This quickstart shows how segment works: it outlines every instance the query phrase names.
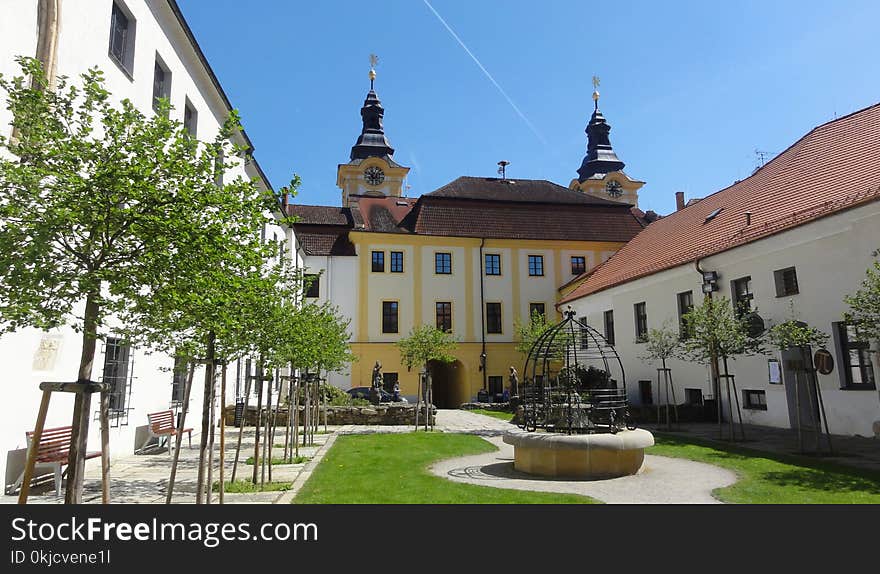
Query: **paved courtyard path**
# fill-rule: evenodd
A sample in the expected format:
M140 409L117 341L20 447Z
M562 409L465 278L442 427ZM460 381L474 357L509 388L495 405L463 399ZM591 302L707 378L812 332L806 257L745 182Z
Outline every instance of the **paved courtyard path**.
M737 479L733 473L719 467L687 460L647 455L642 470L635 476L599 481L578 481L536 478L513 470L513 447L502 442L501 436L514 426L499 419L462 410L440 409L437 413L434 432L474 434L480 436L500 449L495 452L446 460L433 465L430 471L449 480L502 488L583 494L608 503L718 503L710 494L713 489L731 484ZM111 495L113 503L164 503L171 461L166 449L149 454L115 456L111 460ZM315 435L315 446L300 447L300 454L311 458L306 463L273 466L273 481L288 481L294 484L289 491L240 494L226 494L226 503L289 503L339 435L413 432L414 425L384 426L347 425L327 427L327 433ZM174 496L174 503L194 503L199 439L196 434L192 449L182 448ZM101 503L100 460L87 461L83 499L85 503ZM253 453L254 430L251 426L243 434L242 455L237 478L252 477L253 467L242 463ZM51 483L33 489L29 503L60 504L64 497L55 497ZM227 452L226 475L228 481L232 466L231 458L238 430L230 427L227 431ZM0 503L16 503L17 496L2 496ZM283 449L273 449L273 456L281 456ZM274 443L283 442L277 435ZM214 480L219 479L215 468ZM216 492L212 501L217 502Z

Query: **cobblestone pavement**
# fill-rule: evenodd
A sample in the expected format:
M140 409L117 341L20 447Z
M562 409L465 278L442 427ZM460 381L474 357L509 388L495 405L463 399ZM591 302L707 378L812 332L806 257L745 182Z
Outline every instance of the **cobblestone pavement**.
M433 465L429 470L434 474L454 481L499 488L576 494L588 496L607 503L624 504L716 504L721 503L711 495L712 490L732 484L737 480L733 472L716 466L682 459L646 455L642 468L636 475L604 480L568 480L532 476L515 470L513 466L514 446L504 443L501 437L483 437L500 451L445 460Z
M509 423L495 418L470 412L465 410L451 409L438 409L435 419L434 431L439 432L469 434L474 434L484 436L498 436L503 435L505 431L515 427ZM390 426L386 425L349 425L338 427L340 434L407 433L415 430L415 424ZM419 429L425 428L423 420Z

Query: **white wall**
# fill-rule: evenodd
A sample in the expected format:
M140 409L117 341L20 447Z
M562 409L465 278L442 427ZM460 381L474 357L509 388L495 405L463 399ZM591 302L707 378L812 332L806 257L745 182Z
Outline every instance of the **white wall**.
M57 74L67 76L73 81L88 68L98 66L104 71L107 89L118 99L129 98L144 113L151 114L154 65L157 53L171 74L172 117L183 120L184 101L188 99L197 111L197 137L204 141L212 141L228 112L226 105L165 0L120 0L136 22L135 45L132 76L126 75L108 54L112 0L62 2L58 52ZM0 337L0 363L4 366L2 380L8 404L0 438L0 463L5 467L7 450L25 447L25 430L33 430L41 392L37 389L40 381L74 381L77 375L81 345L80 336L67 327L48 334L60 342L53 368L33 370L34 357L45 334L33 329L25 329ZM115 453L132 453L135 427L146 424L146 413L168 409L170 404L173 359L162 354L149 354L143 349L133 349L133 380L128 425L111 429L111 450ZM4 1L0 21L0 72L6 76L18 74L18 69L13 60L16 55L35 56L37 36L37 2ZM71 425L72 397L54 393L46 426ZM190 404L189 426L199 429L202 381L199 369L196 373ZM260 178L257 166L253 162L231 168L226 177ZM11 117L3 104L0 108L0 132L9 136ZM99 344L92 378L100 379L103 365L103 345ZM89 450L97 450L99 446L97 421L90 428ZM270 226L266 235L283 237L289 232L277 226ZM93 401L92 410L97 410L97 396ZM100 464L93 459L86 464Z
M718 296L731 298L730 281L751 275L754 296L753 305L768 325L789 319L791 303L801 320L832 336L832 322L840 321L847 308L842 300L844 296L857 290L873 260L871 253L880 246L880 201L843 212L702 260L700 264L703 269L717 271L720 275ZM624 361L629 400L639 403L638 381L644 379L656 381L656 367L639 359L646 345L634 342L635 334L633 304L646 301L649 328L659 328L667 319L677 331L677 293L693 289L695 305L702 301L701 278L692 264L677 267L573 301L572 306L579 316L587 316L590 325L602 332L604 310L614 309L616 348ZM840 364L828 375L818 375L831 433L873 436L873 424L880 419L880 401L877 390L841 390ZM788 428L790 424L784 385L768 383L768 358L780 358L775 355L759 357L741 357L729 363L739 389L765 390L767 410L742 410L744 422ZM683 402L685 388L701 388L708 399L712 393L707 367L674 359L669 366L673 369L678 403ZM799 294L786 297L776 297L773 270L796 266ZM874 353L875 375L880 375L879 353ZM828 347L838 362L832 338Z
M329 302L337 307L340 315L350 321L348 331L353 341L357 332L358 319L357 306L358 258L353 256L314 256L302 255L301 264L306 274L320 274L318 303ZM350 369L348 366L340 372L327 373L328 382L341 389L351 388L351 378ZM386 260L386 269L390 267L390 262ZM405 265L409 263L409 258L405 258Z

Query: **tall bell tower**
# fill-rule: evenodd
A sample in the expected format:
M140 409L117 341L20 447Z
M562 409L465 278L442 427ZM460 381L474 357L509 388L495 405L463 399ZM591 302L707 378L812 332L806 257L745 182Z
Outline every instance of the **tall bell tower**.
M593 76L593 91L594 111L585 132L588 136L587 152L578 171L578 178L572 180L569 187L574 190L580 191L589 195L609 200L638 206L638 190L646 183L632 179L623 172L625 164L618 157L612 147L609 136L611 128L598 107L599 95L599 77Z
M394 151L385 135L383 123L384 109L374 89L376 74L375 69L378 59L375 55L370 55L370 90L361 109L362 131L351 151L349 162L338 166L337 177L337 185L342 191L342 206L349 206L351 195L364 195L382 197L402 197L405 179L410 169L395 162L392 158Z

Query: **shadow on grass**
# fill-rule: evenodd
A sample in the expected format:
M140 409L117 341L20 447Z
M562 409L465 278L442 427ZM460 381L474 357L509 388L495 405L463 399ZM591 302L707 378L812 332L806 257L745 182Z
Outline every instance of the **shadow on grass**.
M713 441L690 437L684 438L659 434L656 438L656 454L665 455L664 447L671 447L669 456L678 456L729 468L752 480L761 482L766 486L788 490L797 489L825 493L844 494L848 493L871 496L880 496L880 473L872 470L848 466L813 457L793 454L766 452L735 444L723 444Z

